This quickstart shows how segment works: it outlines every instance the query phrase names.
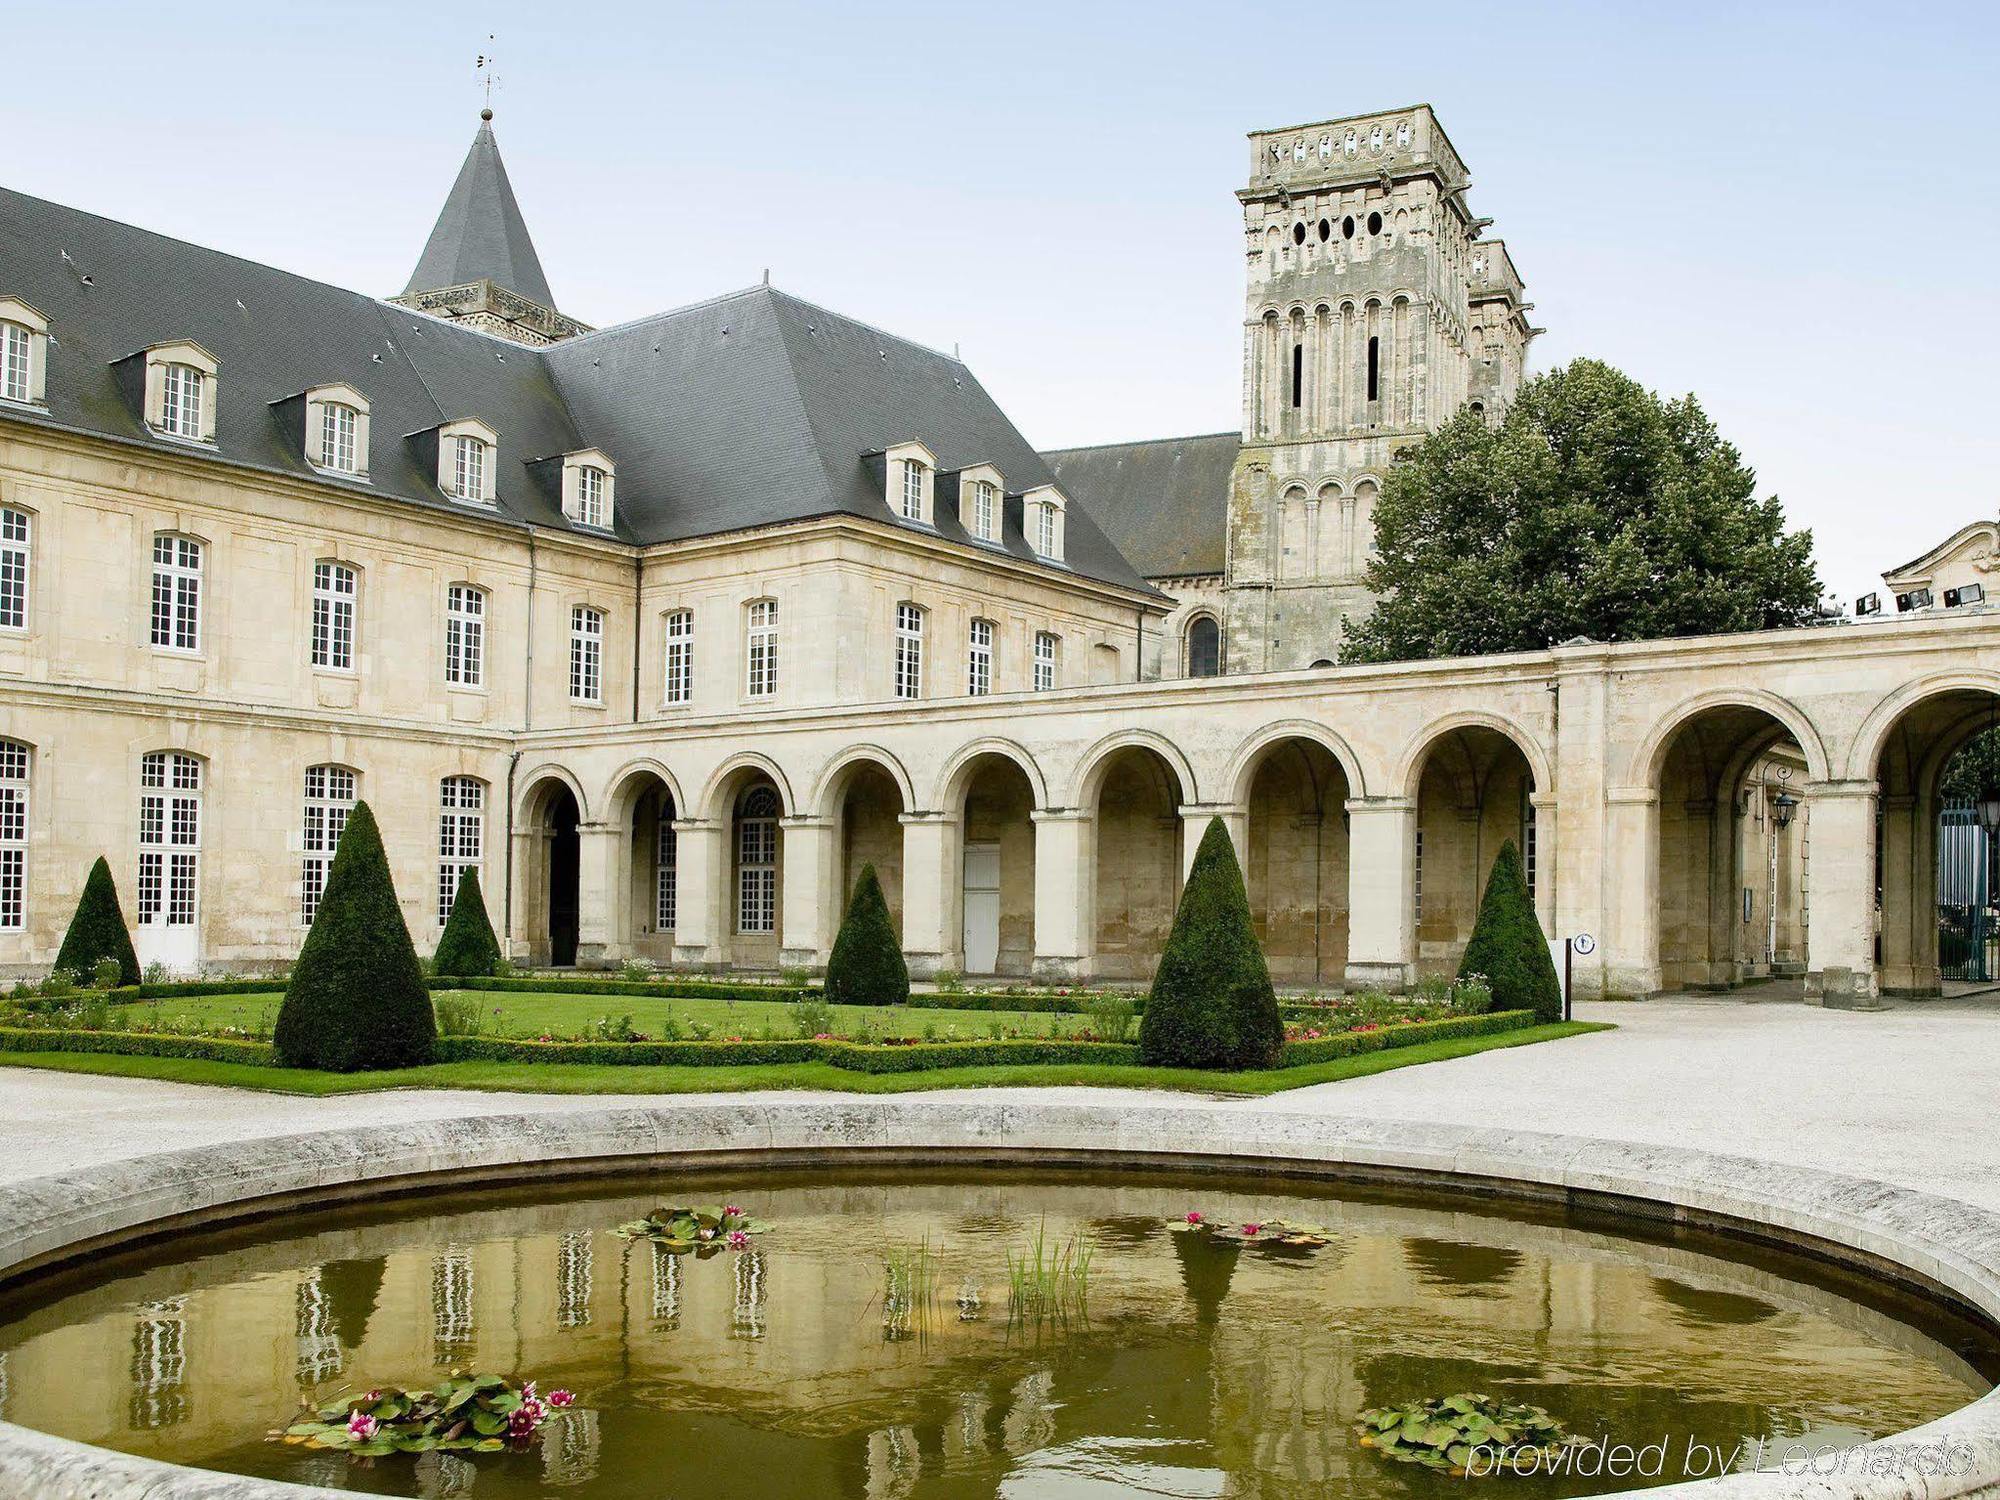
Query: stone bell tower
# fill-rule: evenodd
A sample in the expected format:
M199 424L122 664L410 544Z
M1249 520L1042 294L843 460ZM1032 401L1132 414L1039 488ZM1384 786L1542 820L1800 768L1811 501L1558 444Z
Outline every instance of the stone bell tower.
M1466 204L1469 175L1430 107L1421 106L1253 133L1250 183L1237 191L1245 222L1246 281L1241 452L1230 485L1225 576L1228 669L1233 672L1306 667L1336 658L1344 619L1366 615L1374 600L1362 581L1372 548L1374 506L1395 456L1469 402L1495 417L1517 389L1535 330L1504 243L1482 237L1491 220L1474 218Z

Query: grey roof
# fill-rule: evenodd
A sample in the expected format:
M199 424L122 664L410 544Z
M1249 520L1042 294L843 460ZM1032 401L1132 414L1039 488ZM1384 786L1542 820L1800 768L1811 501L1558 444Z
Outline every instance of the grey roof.
M1050 451L1042 454L1066 494L1087 506L1112 543L1148 579L1222 573L1225 566L1227 510L1231 474L1242 443L1239 432L1229 432Z
M483 279L553 309L555 303L499 153L490 124L491 111L482 111L481 124L403 295L467 284Z
M553 487L528 466L557 454L600 447L616 465L618 537L642 545L840 513L900 526L887 507L879 449L912 438L927 444L945 470L990 461L1008 481L1004 552L1032 563L1022 529L1018 492L1053 480L1048 468L962 363L763 286L537 349L399 308L385 302L0 188L0 295L22 296L50 319L47 416L0 409L0 421L43 422L186 455L189 445L151 434L112 366L154 343L191 338L219 360L216 456L346 491L359 490L466 513L442 493L413 435L466 416L482 419L498 433L497 489L503 519L570 530ZM370 401L369 477L366 485L317 475L276 408L314 385L349 383ZM1097 581L1153 593L1078 504L1066 524L1067 571ZM941 507L936 532L945 539L980 548Z

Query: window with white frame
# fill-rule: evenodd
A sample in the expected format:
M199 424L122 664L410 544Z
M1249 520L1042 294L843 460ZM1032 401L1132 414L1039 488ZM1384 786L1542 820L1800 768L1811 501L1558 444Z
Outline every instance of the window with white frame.
M316 668L350 672L354 666L355 620L358 575L353 567L328 560L315 562L311 631L311 663Z
M300 919L303 926L310 927L316 915L338 844L356 800L356 774L351 768L335 765L317 765L306 768L304 786Z
M1051 558L1058 556L1057 526L1058 512L1055 505L1048 503L1039 503L1034 506L1034 549L1038 555Z
M575 518L580 524L601 529L608 525L605 502L607 483L606 470L594 465L578 466L576 477L577 514Z
M571 701L581 703L598 703L602 701L602 670L604 615L602 611L579 604L572 609L569 688Z
M748 605L746 630L747 694L752 698L769 697L775 695L778 678L778 607L776 601L762 600Z
M149 752L142 758L137 923L147 927L191 927L197 922L203 786L202 763L197 757L181 752Z
M992 691L994 652L994 626L992 621L975 618L970 622L968 641L968 693L973 696L986 695Z
M778 834L777 821L780 806L775 790L765 784L752 788L741 801L738 822L738 932L747 935L773 934L776 924Z
M1037 632L1034 641L1033 666L1033 688L1037 691L1050 690L1057 686L1060 639L1053 632Z
M894 662L894 696L900 699L916 699L922 696L924 611L912 603L900 603L896 611Z
M461 775L442 778L440 796L439 869L437 887L437 922L441 927L447 920L466 869L478 870L483 859L484 783L474 777Z
M693 644L694 624L692 610L676 610L665 617L664 702L671 704L683 704L692 701L693 675Z
M161 371L161 430L173 436L198 441L203 437L202 405L205 394L205 372L189 364L170 362Z
M33 399L32 366L34 333L25 325L10 321L0 322L0 397L12 402L27 403Z
M926 466L919 459L902 459L901 511L904 519L921 521L924 517L923 497Z
M453 494L460 499L483 502L487 497L488 444L480 437L462 434L453 438Z
M974 536L983 540L996 540L998 535L999 496L997 487L991 481L979 480L974 482L971 511L971 531Z
M151 612L151 644L157 648L188 652L199 651L201 643L200 613L202 588L203 546L192 538L163 533L154 537Z
M0 931L20 931L24 928L30 797L30 747L13 739L0 739Z
M340 473L351 474L358 472L357 434L360 416L353 406L339 402L326 402L320 406L319 467Z
M32 535L32 518L28 513L13 507L0 508L0 628L25 629L27 617Z
M449 686L478 687L483 685L485 592L474 586L460 583L448 587L445 636L445 680Z
M656 843L656 932L673 931L677 925L677 833L674 827L674 810L671 804L663 801L659 814Z

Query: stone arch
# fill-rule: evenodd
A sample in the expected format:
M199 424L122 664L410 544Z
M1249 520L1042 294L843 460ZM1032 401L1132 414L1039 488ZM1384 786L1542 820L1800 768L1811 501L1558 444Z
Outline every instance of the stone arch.
M831 816L835 809L833 800L850 772L858 765L875 764L894 781L900 793L905 811L916 811L918 806L912 779L899 757L874 743L860 743L837 752L821 770L805 805L817 816Z
M1049 807L1047 781L1033 755L1018 742L1005 737L989 736L969 742L953 754L939 774L932 798L932 808L942 811L957 811L961 808L970 772L982 757L992 755L1011 761L1025 776L1032 790L1034 807L1041 810Z
M1131 729L1112 733L1102 738L1082 754L1072 781L1067 807L1085 808L1094 804L1101 789L1103 778L1112 758L1118 751L1129 748L1148 749L1159 755L1179 781L1178 791L1183 803L1199 801L1197 781L1190 763L1178 747L1162 735L1150 730Z
M1854 735L1845 765L1845 780L1872 780L1889 736L1906 713L1927 700L1956 690L2000 695L2000 673L1955 671L1931 674L1901 686L1883 698L1868 714Z
M673 825L690 814L677 777L664 763L650 756L628 761L608 779L602 804L605 822L614 832L607 878L605 924L612 945L607 958L634 956L669 963L680 913L679 836Z
M1633 754L1627 774L1630 785L1648 789L1656 787L1668 751L1678 733L1700 714L1718 708L1739 708L1764 712L1782 726L1799 746L1812 779L1823 780L1830 775L1831 764L1824 743L1808 716L1791 701L1758 688L1713 690L1685 700L1657 718Z
M1294 719L1276 721L1257 730L1243 740L1235 752L1223 779L1232 803L1239 806L1246 805L1259 762L1265 753L1280 742L1291 739L1303 739L1318 743L1332 755L1346 775L1352 797L1368 796L1365 777L1358 756L1342 737L1325 726L1311 721Z
M519 873L522 895L519 920L531 962L560 968L576 964L581 937L581 827L589 821L588 805L578 778L564 766L546 762L523 777L516 805L516 847L524 856Z
M917 810L910 778L899 759L881 747L866 743L840 751L825 768L806 807L829 825L825 856L827 881L822 897L823 946L829 947L864 864L873 867L898 934L903 934L904 834L901 819Z
M565 766L557 762L543 762L521 774L518 779L519 790L515 800L515 818L517 826L525 826L540 812L551 782L557 782L566 787L574 798L580 821L589 821L589 802L579 778Z
M606 781L602 804L607 818L615 819L630 814L632 801L647 790L643 783L643 777L651 776L664 785L675 807L685 817L687 805L677 775L664 763L652 757L639 757L620 766Z
M1537 790L1545 795L1553 790L1553 781L1544 750L1535 736L1501 715L1479 710L1460 710L1431 722L1412 741L1389 784L1401 788L1404 795L1414 799L1418 796L1427 761L1437 743L1452 732L1467 728L1485 728L1512 742L1525 758Z
M756 751L740 751L724 760L710 776L701 794L697 815L707 820L728 819L734 815L734 800L746 772L760 773L769 778L777 789L783 815L790 816L796 812L796 803L787 776L774 760Z

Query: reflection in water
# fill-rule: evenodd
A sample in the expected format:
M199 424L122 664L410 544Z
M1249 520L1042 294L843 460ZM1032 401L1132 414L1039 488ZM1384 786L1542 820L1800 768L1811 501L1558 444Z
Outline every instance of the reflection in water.
M368 1493L442 1500L631 1500L734 1488L774 1500L1086 1500L1099 1494L1455 1500L1454 1480L1387 1464L1353 1442L1357 1410L1470 1388L1546 1406L1575 1429L1628 1441L1733 1446L1744 1436L1853 1441L1926 1421L1987 1388L1940 1336L1838 1292L1798 1268L1724 1258L1694 1242L1652 1246L1557 1222L1478 1216L1264 1179L1232 1191L1160 1178L820 1172L714 1182L694 1177L484 1191L475 1197L363 1208L232 1231L126 1257L94 1284L20 1293L0 1315L0 1396L9 1419L152 1456ZM262 1441L307 1384L336 1390L433 1381L440 1366L483 1369L578 1390L581 1401L523 1453L398 1455L373 1462ZM1078 1233L1094 1252L1087 1324L1064 1331L952 1315L965 1288L1004 1300L1008 1261L1038 1230L1059 1243ZM753 1250L698 1257L608 1235L666 1193L742 1200L775 1226ZM881 1338L885 1261L931 1251L944 1308L918 1340ZM1223 1221L1280 1218L1328 1226L1336 1243L1306 1256L1170 1229L1193 1201ZM1515 1500L1551 1500L1602 1484L1509 1481Z

